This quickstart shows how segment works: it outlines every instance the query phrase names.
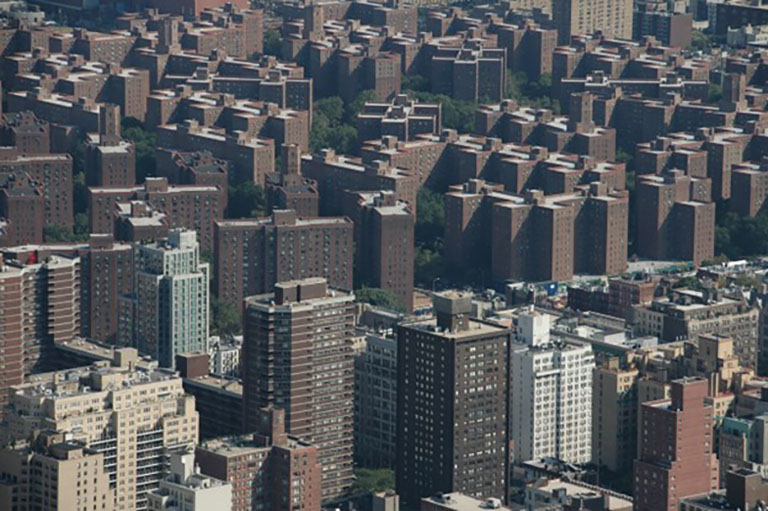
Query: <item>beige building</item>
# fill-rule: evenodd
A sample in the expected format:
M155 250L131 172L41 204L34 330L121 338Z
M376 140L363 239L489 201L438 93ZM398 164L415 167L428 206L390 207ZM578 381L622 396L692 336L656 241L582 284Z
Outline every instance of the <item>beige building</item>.
M198 418L194 397L185 395L181 379L175 372L157 368L156 364L138 360L135 348L115 349L113 362L100 361L86 367L31 376L25 384L12 387L4 434L14 439L27 439L34 430L51 430L65 433L70 438L103 455L110 486L115 491L114 510L147 510L147 492L157 488L164 469L168 450L195 446L198 440Z
M640 373L636 367L621 367L618 359L611 359L606 365L595 368L593 378L592 419L592 458L594 463L613 472L631 470L636 448L638 402L637 397L637 381Z
M607 38L631 39L633 28L633 0L552 0L552 13L558 33L558 44L565 44L569 42L572 35L590 35L599 29Z
M30 511L40 509L48 511L110 511L114 509L114 489L110 488L109 476L105 469L105 454L87 448L80 442L66 440L65 435L58 433L43 433L29 443L17 444L14 448L0 450L0 509L12 511Z

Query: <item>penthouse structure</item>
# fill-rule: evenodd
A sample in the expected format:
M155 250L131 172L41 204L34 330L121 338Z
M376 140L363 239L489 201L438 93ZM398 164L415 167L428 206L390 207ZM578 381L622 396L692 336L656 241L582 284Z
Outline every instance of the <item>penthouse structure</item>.
M512 342L510 329L470 318L471 296L451 292L435 294L434 299L435 318L398 325L397 370L397 435L396 484L397 492L405 503L419 502L422 497L440 492L459 492L478 497L506 498L510 441L508 437L510 347Z
M245 300L245 334L243 351L244 411L244 431L258 430L260 420L257 411L263 407L285 408L286 431L318 445L317 459L322 467L322 500L332 500L342 494L353 481L353 425L354 356L352 349L354 330L353 295L328 289L325 279L314 278L279 283L274 286L274 294L250 297ZM317 349L321 341L324 349ZM298 384L308 380L309 385Z
M113 362L99 361L88 367L36 375L26 383L12 387L6 432L11 438L25 439L36 429L54 430L65 434L85 447L103 455L103 467L108 477L108 487L114 494L113 509L147 510L147 493L158 486L165 461L165 449L194 446L198 440L198 418L193 397L184 394L181 378L171 372L138 362L135 349L126 348L115 351Z
M349 192L345 206L345 215L354 221L355 249L356 287L366 286L388 290L396 295L405 309L411 311L413 306L413 272L415 216L409 206L395 200L394 192Z
M318 447L287 433L286 411L270 407L255 411L254 415L260 419L253 434L236 437L224 437L203 442L196 450L196 459L203 473L228 482L232 487L232 511L247 511L260 508L276 509L291 501L291 508L300 511L310 511L321 508L321 467L318 461Z
M421 134L437 135L442 131L441 120L441 105L420 103L409 99L407 95L401 94L395 97L391 103L366 103L357 117L358 139L364 141L375 139L379 139L384 136L393 136L402 141L409 141Z
M418 189L416 176L408 170L390 166L385 162L376 160L369 165L358 159L336 154L332 149L324 149L318 154L302 157L302 175L316 181L320 195L320 213L325 216L341 214L342 210L343 196L348 191L383 190L394 191L396 200L404 202L412 207L416 204L416 197Z
M681 498L709 492L718 487L718 468L716 455L712 452L713 438L713 414L711 405L704 404L707 393L707 381L702 378L687 378L672 381L670 391L671 399L643 403L640 415L640 434L638 458L634 470L634 509L640 511L663 510L677 510Z
M88 189L88 203L90 218L90 232L95 233L107 234L115 232L115 223L120 211L120 203L135 201L143 202L149 208L165 215L165 224L172 228L184 228L196 230L203 251L213 249L213 222L223 218L226 204L221 191L217 186L203 185L169 185L167 178L147 178L143 186L119 187L92 187Z
M692 261L696 266L714 255L714 238L715 206L711 199L711 185L709 179L692 178L684 175L678 170L671 170L661 176L651 175L639 176L636 184L638 220L637 251L639 255L657 259L673 258Z
M200 261L199 247L195 231L171 230L166 240L136 245L134 249L134 283L132 299L124 305L131 308L132 318L120 318L124 326L120 331L131 335L132 341L123 344L137 346L141 353L149 355L163 367L175 368L176 354L196 352L207 353L209 333L209 287L210 273L209 264Z
M245 297L267 293L277 282L323 276L333 288L347 290L353 289L354 227L350 219L337 217L301 218L293 210L274 210L271 217L258 219L226 220L215 223L214 276L218 299L238 306Z

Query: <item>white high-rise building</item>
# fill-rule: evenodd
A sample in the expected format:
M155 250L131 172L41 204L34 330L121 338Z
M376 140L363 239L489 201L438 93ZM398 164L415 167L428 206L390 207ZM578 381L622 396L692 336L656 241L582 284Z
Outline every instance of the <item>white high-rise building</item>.
M133 342L140 352L157 360L162 367L175 367L175 355L179 353L207 353L209 333L209 264L200 261L200 253L195 231L181 230L171 230L166 240L135 245L134 266L134 293L132 306L133 316Z
M569 463L586 463L591 460L592 386L592 374L594 366L594 356L590 345L550 337L550 316L531 311L520 316L518 320L519 327L518 342L511 350L510 425L510 434L514 444L515 461L519 462L546 457L553 457Z

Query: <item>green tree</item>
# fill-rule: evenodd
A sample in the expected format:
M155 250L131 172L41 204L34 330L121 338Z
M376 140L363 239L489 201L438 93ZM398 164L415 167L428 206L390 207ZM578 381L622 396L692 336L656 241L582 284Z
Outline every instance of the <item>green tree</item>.
M719 85L714 83L710 83L709 86L707 102L710 103L718 103L722 98L722 87Z
M155 134L146 130L141 126L134 123L128 123L129 127L123 130L122 134L124 138L133 142L135 146L136 164L136 178L141 184L147 177L156 176L157 142Z
M264 33L263 50L265 55L271 55L282 59L282 42L279 30L275 29L267 29Z
M380 307L398 312L406 312L406 308L402 303L398 296L389 290L378 288L372 288L364 287L355 291L356 302L367 303L374 306Z
M417 196L417 222L415 228L415 238L417 244L434 249L442 239L444 231L445 218L444 203L443 195L432 190L426 187L422 187Z
M247 181L236 185L230 185L228 188L228 218L256 218L266 215L266 202L263 188L251 181Z
M357 116L364 106L366 102L373 102L380 101L377 94L374 90L370 89L368 90L364 90L359 93L354 100L346 104L345 113L346 119L346 123L353 126L356 126L357 120Z
M344 115L344 103L341 98L337 96L325 98L314 101L313 112L317 122L317 116L327 121L332 128L342 123Z
M211 331L212 335L218 335L224 337L238 335L242 334L242 319L236 306L226 302L221 301L214 296L211 296L210 304L211 306Z
M403 92L428 92L430 88L429 78L421 75L415 74L413 75L405 75L402 79L401 88Z
M706 34L699 30L693 30L691 36L692 34L692 40L689 49L693 50L697 50L705 52L708 52L711 45L710 38Z
M394 471L386 468L377 469L357 468L355 471L355 482L352 491L354 493L362 492L373 493L390 489L394 489L395 479Z

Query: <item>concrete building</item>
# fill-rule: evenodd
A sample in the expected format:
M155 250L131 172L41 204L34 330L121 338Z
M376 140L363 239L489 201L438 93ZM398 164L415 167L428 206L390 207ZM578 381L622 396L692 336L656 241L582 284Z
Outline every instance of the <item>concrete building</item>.
M159 487L147 494L149 511L202 511L214 509L224 511L232 511L232 485L206 475L201 474L199 467L195 465L195 457L194 452L175 452L170 454L170 468L168 477L159 482Z
M448 292L435 295L433 301L436 318L401 324L398 328L397 385L396 483L397 491L405 505L414 505L424 497L441 492L461 492L477 498L506 499L510 440L507 431L508 409L510 330L502 326L470 318L471 296L464 294Z
M47 431L37 434L35 438L0 450L0 506L4 509L16 511L30 511L37 509L56 511L97 509L108 511L115 509L115 488L110 486L110 480L105 465L105 454L86 447L82 442L67 440L66 434Z
M184 394L181 379L172 372L138 360L136 349L115 350L113 362L99 361L92 366L32 376L28 382L11 388L9 413L6 417L6 435L16 439L28 438L35 429L49 429L66 434L86 447L103 455L103 466L108 475L110 491L114 492L114 510L147 510L147 493L159 485L165 463L165 449L191 447L198 442L198 418L193 397Z
M342 217L297 218L296 212L291 210L274 210L271 217L256 219L226 220L215 223L214 278L218 298L234 305L240 305L245 297L269 292L277 282L313 277L324 277L333 288L345 290L353 289L354 225L349 219Z
M162 367L175 367L175 356L179 353L208 353L209 325L209 293L210 265L200 261L200 249L193 231L171 230L166 240L136 245L134 251L134 287L130 305L133 316L126 325L130 327L133 342L124 344L137 346L140 352L158 361Z
M360 339L355 346L355 392L354 396L355 408L354 422L355 444L355 461L361 466L375 468L395 466L396 450L397 388L397 342L392 332L361 331Z
M553 19L558 32L558 44L568 44L572 36L579 35L590 35L599 30L605 36L609 38L628 40L632 38L633 18L633 0L553 0L552 7Z
M286 434L286 412L282 409L266 408L252 412L254 417L259 417L258 426L253 435L225 437L204 442L196 450L196 459L203 473L227 482L232 486L232 511L250 511L256 509L280 509L286 506L295 511L315 511L321 508L321 467L318 461L318 448L311 444L292 435Z
M718 457L720 465L720 474L726 474L729 470L748 469L765 477L768 473L768 415L762 414L753 417L724 417L717 433L718 449Z
M353 475L354 355L352 349L354 333L353 295L328 288L326 280L320 277L276 283L272 294L246 298L244 316L245 332L243 354L244 412L244 431L256 431L259 425L258 409L269 406L287 409L285 418L287 431L317 445L317 459L322 467L322 500L328 501L340 496L351 486Z
M643 403L640 414L640 440L634 472L634 510L639 511L676 511L682 498L709 492L718 487L718 469L717 458L713 451L713 409L703 401L707 395L707 380L700 378L686 378L672 381L671 386L671 400L654 401Z
M518 318L517 344L512 346L510 358L510 418L509 435L514 441L514 460L518 462L550 457L570 463L586 463L592 460L591 442L592 426L592 382L595 365L591 346L567 341L550 335L551 317L537 312L521 314Z

